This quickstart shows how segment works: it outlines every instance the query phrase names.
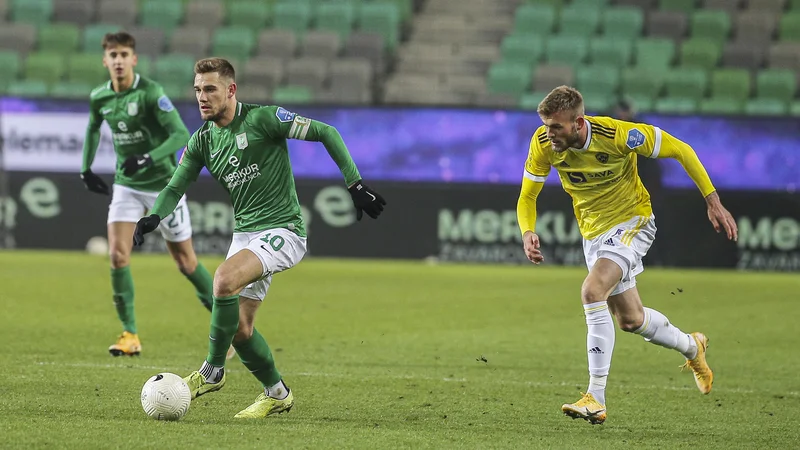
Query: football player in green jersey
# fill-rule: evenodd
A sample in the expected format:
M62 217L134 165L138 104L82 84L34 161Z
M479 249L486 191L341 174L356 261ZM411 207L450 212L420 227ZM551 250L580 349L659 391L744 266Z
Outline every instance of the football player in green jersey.
M196 62L194 86L202 119L207 121L191 138L178 166L167 187L160 193L150 215L139 220L134 235L135 245L142 245L145 234L154 230L169 214L203 167L228 191L234 210L235 228L227 258L216 270L214 282L214 304L212 312L208 354L200 369L185 378L193 398L222 388L226 380L224 368L227 348L232 343L242 362L263 386L264 390L249 407L236 414L236 418L259 418L290 410L294 403L293 394L284 383L265 338L253 327L256 313L266 295L274 274L290 269L302 259L306 252L306 232L295 187L287 145L287 138L321 142L342 173L354 203L359 221L365 213L375 220L387 204L379 194L365 185L338 131L332 126L292 113L281 107L246 104L237 101L234 67L227 61L216 57Z
M113 299L124 330L116 343L108 349L113 356L138 355L141 350L134 311L134 288L129 263L132 247L131 242L137 220L152 207L160 190L166 186L176 167L176 152L185 145L189 137L189 132L160 85L134 71L137 61L134 37L124 32L106 34L101 42L104 50L103 63L110 73L110 80L92 90L90 98L90 115L84 143L81 177L89 191L112 196L107 221ZM197 259L192 244L192 231L186 198L182 197L167 214L161 225L161 234L167 242L167 247L179 269L194 286L198 297L205 307L212 310L212 278L208 271ZM112 193L102 179L90 170L100 141L100 127L103 121L107 122L112 132L114 148L117 156L117 164Z

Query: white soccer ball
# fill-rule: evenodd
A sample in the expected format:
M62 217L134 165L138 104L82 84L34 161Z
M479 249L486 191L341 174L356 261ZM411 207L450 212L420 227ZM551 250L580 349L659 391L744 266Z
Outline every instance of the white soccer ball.
M160 373L149 378L142 388L141 395L141 402L144 412L149 416L157 420L163 420L176 421L183 417L188 411L191 401L191 394L188 386L184 380L178 375L171 373Z

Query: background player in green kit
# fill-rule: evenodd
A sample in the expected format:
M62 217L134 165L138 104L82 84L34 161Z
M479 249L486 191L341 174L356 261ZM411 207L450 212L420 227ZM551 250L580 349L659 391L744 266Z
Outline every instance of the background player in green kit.
M339 133L334 127L294 114L280 107L244 104L237 101L234 67L227 61L217 57L196 62L194 87L204 125L193 135L169 184L159 195L150 215L139 220L134 235L134 245L142 245L145 234L154 230L173 209L191 182L195 181L204 166L230 194L236 223L231 245L226 260L217 269L214 280L214 303L211 320L208 354L200 369L185 378L193 398L222 388L226 379L224 368L227 348L232 343L242 362L265 388L252 405L236 414L235 418L259 418L290 410L294 401L292 392L284 384L265 339L253 326L257 309L265 297L273 275L296 265L306 253L306 233L297 195L287 147L287 138L321 142L343 174L360 220L363 213L377 219L386 203L380 195L365 185Z
M113 296L118 315L123 325L123 333L109 350L112 355L138 355L142 348L137 332L134 310L134 287L129 267L131 244L136 222L154 203L158 192L166 186L176 167L176 152L185 145L190 133L160 85L134 72L137 61L134 38L128 32L106 34L102 42L104 52L103 63L108 69L111 79L93 90L90 97L90 117L83 149L82 179L89 191L109 196L109 187L90 169L99 144L101 123L105 120L111 129L117 164L107 222ZM166 214L167 218L161 225L161 232L167 243L167 247L179 269L195 287L197 296L208 310L212 308L212 279L205 267L198 261L192 246L192 230L186 198L182 197Z

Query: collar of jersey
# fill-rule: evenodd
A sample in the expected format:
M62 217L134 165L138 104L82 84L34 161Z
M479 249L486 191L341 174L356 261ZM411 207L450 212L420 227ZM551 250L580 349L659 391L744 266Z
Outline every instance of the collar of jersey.
M589 121L585 119L585 121L587 128L587 138L585 144L579 149L571 149L578 152L582 152L587 151L591 143L592 136L592 132L591 125Z
M116 94L120 94L133 90L137 88L140 81L140 74L136 73L135 74L134 82L132 83L131 87L124 91L117 92L113 90L113 84L111 80L108 81L108 83L107 88Z

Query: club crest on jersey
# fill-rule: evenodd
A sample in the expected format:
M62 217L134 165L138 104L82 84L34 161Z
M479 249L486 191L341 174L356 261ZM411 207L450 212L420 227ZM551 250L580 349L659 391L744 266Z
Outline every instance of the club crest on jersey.
M246 133L242 133L237 135L236 136L236 140L237 148L240 150L244 150L248 145L248 141Z
M127 105L127 114L130 116L136 116L138 113L138 103L134 102L129 102Z
M634 149L644 144L645 140L645 135L638 129L634 128L634 129L629 130L627 137L626 144L629 149Z
M285 123L290 122L294 120L296 114L289 111L282 107L279 107L276 111L276 116L280 122L284 122Z
M608 162L609 156L608 154L604 153L600 152L602 153L598 153L595 155L597 160L601 163L604 164Z

